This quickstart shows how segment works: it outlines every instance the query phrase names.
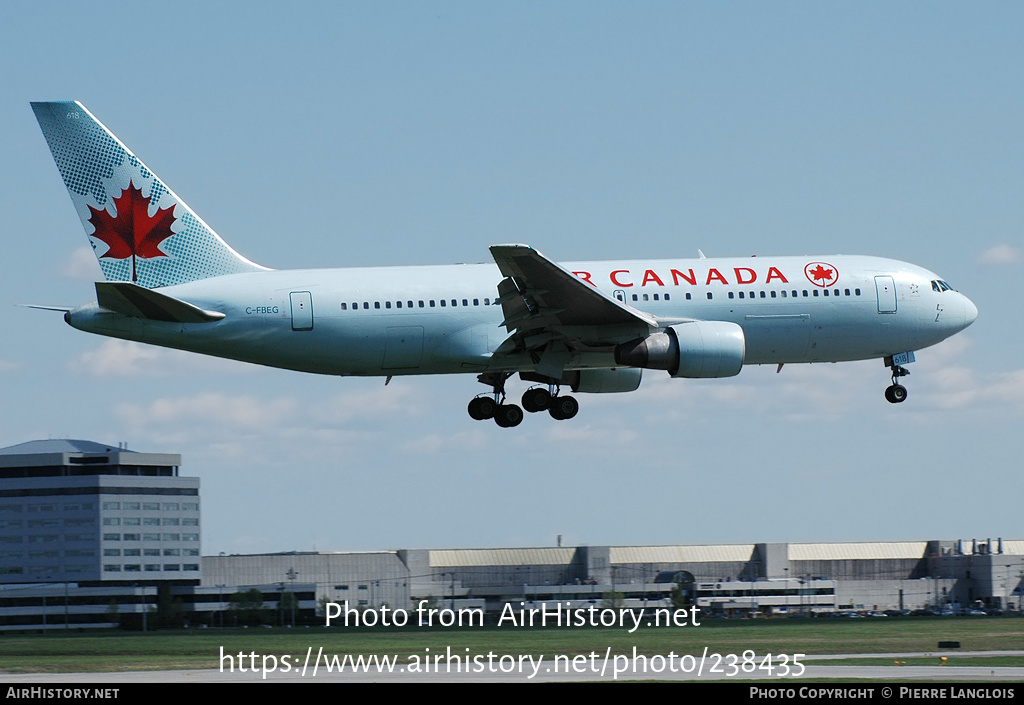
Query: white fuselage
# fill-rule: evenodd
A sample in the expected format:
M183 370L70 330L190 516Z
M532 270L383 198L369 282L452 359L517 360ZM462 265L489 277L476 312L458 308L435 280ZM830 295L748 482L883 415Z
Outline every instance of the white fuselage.
M105 335L277 367L333 375L396 375L531 370L535 361L528 355L491 357L507 337L496 287L503 277L495 264L267 271L213 277L156 290L204 309L226 314L219 322L171 323L126 316L90 304L71 311L65 318L76 328ZM822 256L565 263L564 267L604 292L667 325L688 320L727 321L741 326L746 344L744 364L830 362L876 358L931 346L968 326L978 314L973 304L926 269L902 262L870 256ZM566 369L615 367L611 349L574 349ZM617 342L637 336L628 331Z

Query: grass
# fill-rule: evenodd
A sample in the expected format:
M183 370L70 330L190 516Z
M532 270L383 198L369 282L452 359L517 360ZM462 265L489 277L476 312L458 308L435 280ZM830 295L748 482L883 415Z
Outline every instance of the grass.
M875 620L800 620L708 621L698 627L642 628L631 634L623 628L511 628L507 627L371 629L319 628L277 629L174 630L147 634L121 632L0 635L0 671L30 673L217 668L222 647L225 654L289 655L301 661L308 648L328 654L391 654L404 659L413 654L435 654L451 647L453 654L500 654L588 655L595 651L602 657L609 647L612 654L631 654L634 645L641 654L701 654L706 646L709 653L739 654L752 649L760 660L766 654L824 654L933 652L939 641L959 640L962 652L1024 649L1024 619L1007 618L963 619L946 617ZM1019 657L999 657L1012 659L1004 664L985 658L984 665L1022 665ZM950 659L949 666L968 665L967 659ZM887 659L869 659L869 662L892 663Z

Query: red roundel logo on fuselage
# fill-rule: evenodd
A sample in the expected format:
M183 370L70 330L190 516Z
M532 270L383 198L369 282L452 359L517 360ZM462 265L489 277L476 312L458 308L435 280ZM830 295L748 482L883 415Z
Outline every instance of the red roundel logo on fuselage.
M805 275L810 282L816 286L823 287L833 286L838 282L839 276L838 270L833 266L827 263L821 262L813 262L806 265L804 269Z

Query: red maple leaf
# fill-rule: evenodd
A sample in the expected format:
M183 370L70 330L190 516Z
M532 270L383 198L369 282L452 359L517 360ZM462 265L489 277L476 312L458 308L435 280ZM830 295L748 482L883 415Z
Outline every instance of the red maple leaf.
M132 184L113 200L117 215L111 216L107 210L88 206L92 212L89 222L94 225L95 231L91 236L108 244L108 251L100 257L115 259L133 258L133 281L137 280L134 258L139 257L144 259L169 256L158 247L161 242L174 234L170 227L174 223L173 206L158 211L152 216L148 215L150 198L143 197L141 190Z
M822 280L826 282L830 281L833 277L833 270L824 268L819 264L815 269L810 272L814 280Z

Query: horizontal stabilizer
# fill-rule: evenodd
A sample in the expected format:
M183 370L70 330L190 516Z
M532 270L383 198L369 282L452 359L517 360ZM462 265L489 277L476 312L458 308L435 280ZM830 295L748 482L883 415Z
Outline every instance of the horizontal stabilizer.
M66 313L72 310L72 307L52 306L46 305L24 304L20 304L20 306L30 308L42 310L46 310L57 311Z
M226 317L222 312L206 311L188 303L129 282L96 282L96 288L99 305L103 308L133 317L162 321L185 323L199 323L216 321Z

